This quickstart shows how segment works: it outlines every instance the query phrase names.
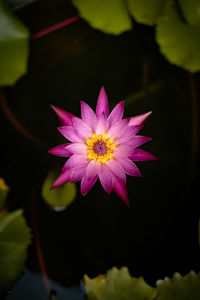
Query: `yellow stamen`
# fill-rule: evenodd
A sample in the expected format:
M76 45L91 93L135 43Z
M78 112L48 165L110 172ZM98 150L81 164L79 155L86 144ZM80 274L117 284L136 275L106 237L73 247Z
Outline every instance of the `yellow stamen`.
M116 146L116 145L112 144L114 143L114 139L110 139L107 137L107 133L100 135L99 136L94 133L93 134L93 138L87 139L86 138L86 143L88 147L88 160L95 160L104 164L105 164L107 160L115 158L113 156L113 151Z

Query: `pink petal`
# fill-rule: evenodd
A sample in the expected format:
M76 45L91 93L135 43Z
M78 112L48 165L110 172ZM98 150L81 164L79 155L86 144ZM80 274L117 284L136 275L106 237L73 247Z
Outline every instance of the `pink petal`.
M87 167L83 167L79 168L75 168L71 170L70 183L72 183L76 182L80 180L85 176L86 168Z
M90 127L94 130L96 126L97 120L96 116L94 112L88 104L82 101L81 102L81 112L82 120L84 120L88 125Z
M52 189L53 189L62 185L68 182L69 182L71 170L69 169L64 171L58 176L58 177L53 184L51 188Z
M88 126L86 122L77 117L73 117L72 119L73 125L79 137L80 136L82 138L88 138L92 136L92 131L91 127Z
M72 142L80 142L78 143L82 142L81 138L78 136L74 128L75 127L69 126L61 126L57 128L62 135L67 139Z
M81 155L85 154L86 156L87 152L87 146L85 144L81 143L72 143L68 145L67 145L65 149L70 152L74 154L83 154Z
M74 115L62 109L55 106L51 105L52 108L57 115L59 119L63 125L71 126L72 124L71 117L74 117Z
M137 125L133 126L128 126L122 136L118 139L117 139L116 143L119 144L126 143L138 133L142 127L143 126Z
M146 120L148 119L152 112L152 111L146 113L133 117L130 118L129 126L138 125L143 125Z
M138 136L134 136L130 141L129 139L128 144L135 148L138 147L151 140L151 138L149 137L142 136L136 135Z
M120 179L120 181L125 183L126 181L126 176L123 168L120 163L116 160L109 160L106 165L109 169L115 176L116 177Z
M86 177L82 178L81 183L81 194L84 196L89 192L96 182L98 178L98 176L94 177L89 180Z
M88 160L87 160L85 155L79 155L75 154L71 156L64 165L62 169L64 170L68 168L73 168L82 166L86 166L88 164Z
M128 175L138 177L142 177L142 176L138 168L131 160L127 158L122 158L124 159L119 159L119 161L123 167L124 170Z
M118 103L115 107L110 114L108 119L110 126L111 126L115 123L121 120L123 116L124 112L124 101L122 101Z
M128 145L124 144L120 144L119 146L114 149L114 156L116 159L121 158L125 158L130 156L134 154L135 148L134 148L131 146L127 144Z
M106 192L109 194L111 193L113 185L114 177L107 167L103 165L102 168L101 172L99 172L99 177L101 184Z
M98 117L104 112L106 117L108 117L109 113L109 104L106 92L105 91L104 87L102 87L99 94L96 108L96 116Z
M97 122L95 130L95 133L98 135L102 135L107 131L108 127L108 122L106 117L104 113L102 113L98 119Z
M135 152L131 155L130 156L129 158L134 161L143 161L158 160L158 158L154 155L144 150L140 149L137 149L137 148L133 151Z
M124 133L127 128L128 128L129 118L121 120L116 123L112 125L108 131L108 137L111 138L120 138Z
M113 186L113 189L116 194L122 199L125 204L129 207L129 199L126 185L125 183L121 183L119 180L115 179Z
M56 156L67 157L71 156L71 153L64 148L68 145L69 145L67 142L66 144L62 144L57 146L53 148L48 151L49 153Z
M90 160L90 161L87 166L86 173L86 177L87 179L91 179L91 178L96 176L99 172L101 167L101 163L93 160Z

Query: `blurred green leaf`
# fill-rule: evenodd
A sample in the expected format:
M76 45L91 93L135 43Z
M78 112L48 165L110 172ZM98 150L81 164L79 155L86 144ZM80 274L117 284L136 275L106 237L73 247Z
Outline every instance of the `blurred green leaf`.
M188 23L192 25L196 25L200 26L200 1L198 0L178 0L179 4L180 2L181 9L183 13L184 17Z
M9 191L9 188L6 184L3 178L0 177L0 208L4 203L6 198Z
M27 68L28 48L28 43L29 33L26 27L17 19L9 8L5 0L0 0L0 86L11 85L15 84L15 83L21 76L25 74Z
M165 1L161 0L150 0L152 1L146 0L126 0L128 7L128 9L130 13L134 18L137 22L142 23L148 25L153 25L155 24L158 17L160 15L164 5Z
M192 271L185 276L181 276L179 273L175 273L172 279L166 278L163 280L158 280L157 283L158 296L158 300L196 300L200 299L200 274L196 274L196 273Z
M102 31L106 33L109 33L117 35L122 33L125 31L132 29L132 22L127 9L125 1L121 0L100 0L102 1L96 0L72 0L72 2L79 12L80 16L84 19L94 28Z
M76 195L76 186L75 184L67 183L60 187L55 189L51 190L50 189L53 183L58 175L56 171L51 171L48 175L43 184L42 189L42 196L47 204L49 205L56 210L61 210L66 207L70 205L75 199Z
M30 230L27 226L24 218L22 215L22 210L16 210L15 212L9 213L5 216L0 218L0 293L1 293L11 288L15 281L19 278L22 271L23 271L24 265L26 258L27 252L27 248L29 244L31 239Z
M200 70L200 27L196 26L189 25L183 22L180 17L172 0L168 0L163 15L158 19L157 26L156 38L158 43L160 47L160 51L164 54L169 61L187 70L192 72L196 72Z
M114 267L108 271L106 275L100 275L94 279L90 279L87 275L84 276L84 280L87 294L89 300L132 300L130 299L139 300L147 300L154 299L157 293L155 289L146 284L142 277L138 278L133 278L126 267L122 267L119 271L116 267Z
M37 0L7 0L10 6L15 10L16 10L25 6Z

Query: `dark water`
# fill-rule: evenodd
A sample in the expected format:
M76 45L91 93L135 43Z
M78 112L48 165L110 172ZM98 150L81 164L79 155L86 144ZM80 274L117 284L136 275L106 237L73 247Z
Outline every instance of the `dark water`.
M28 73L14 87L5 89L7 101L10 108L25 127L47 145L42 148L34 145L21 135L9 122L0 111L2 152L0 157L1 171L11 189L9 200L10 209L23 207L27 221L31 227L32 201L36 202L36 212L38 216L39 233L48 273L50 277L67 286L78 284L85 273L92 277L105 272L113 266L128 266L134 276L144 276L147 282L154 284L157 279L169 276L178 271L184 274L191 270L199 271L198 223L199 179L199 155L195 161L195 171L190 172L191 161L195 158L191 155L192 135L192 116L188 73L168 63L160 53L155 41L154 29L144 26L135 24L134 30L116 37L93 30L82 20L41 39L31 43ZM78 194L74 203L63 212L54 212L47 207L40 195L41 185L49 169L55 165L64 165L64 159L50 157L47 150L63 141L56 129L59 124L49 105L54 104L80 116L80 100L84 100L94 109L100 88L103 84L109 96L111 105L141 90L145 92L145 86L159 82L159 87L152 93L147 93L126 105L125 116L130 116L153 110L153 114L140 133L154 139L142 148L159 156L159 161L138 163L144 178L128 178L128 189L132 208L127 208L115 194L106 195L99 183L85 198L80 195L78 183ZM40 0L18 11L19 16L30 29L34 33L78 13L72 8L69 1L52 1ZM33 270L39 270L34 244L30 247L27 263L27 267ZM198 73L195 77L198 100L200 78Z

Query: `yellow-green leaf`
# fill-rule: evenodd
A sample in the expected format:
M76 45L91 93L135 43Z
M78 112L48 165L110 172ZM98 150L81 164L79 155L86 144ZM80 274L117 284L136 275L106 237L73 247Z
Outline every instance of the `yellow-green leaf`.
M3 178L0 177L0 208L4 203L6 198L9 191L9 188L5 182Z
M128 8L130 13L134 18L137 22L142 23L148 25L153 25L155 24L158 17L161 13L165 2L165 0L150 0L152 1L146 0L126 0Z
M122 267L121 269L116 269L118 268L114 267L108 271L106 275L100 275L94 279L90 279L86 274L84 277L85 286L88 298L88 300L132 300L130 299L139 300L153 300L157 294L156 289L152 288L146 283L142 277L138 278L133 278L126 267Z
M54 170L49 173L44 182L42 188L42 195L46 203L51 207L58 211L63 209L70 205L75 199L77 191L76 189L76 185L75 184L67 183L60 187L50 190L50 189L58 174L55 170Z
M72 0L72 2L79 12L80 16L90 24L94 28L103 31L103 32L117 35L122 33L125 31L132 29L132 22L127 9L125 1L121 0L82 0Z
M30 229L27 226L24 218L22 215L22 210L16 210L15 212L9 213L3 217L0 217L0 293L1 293L11 288L14 283L19 277L23 271L24 265L26 258L27 252L27 248L30 243L31 239Z
M188 23L192 25L196 25L200 26L200 1L198 0L178 0L178 1L180 4L182 12L184 16L184 17Z
M196 300L200 299L200 274L196 274L196 273L192 271L185 276L180 275L179 273L175 273L172 279L166 278L163 280L158 280L157 283L158 296L157 300Z
M176 8L174 1L168 0L165 7L164 14L158 19L156 31L156 38L160 48L160 50L166 57L170 62L175 64L189 71L194 72L200 71L200 27L187 24L182 21L180 16Z

